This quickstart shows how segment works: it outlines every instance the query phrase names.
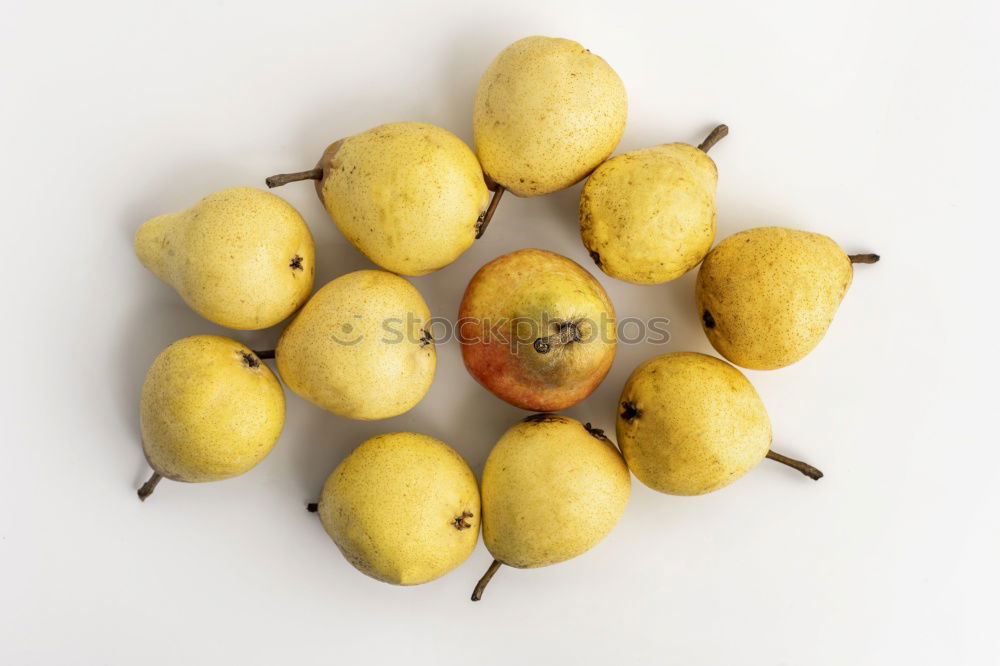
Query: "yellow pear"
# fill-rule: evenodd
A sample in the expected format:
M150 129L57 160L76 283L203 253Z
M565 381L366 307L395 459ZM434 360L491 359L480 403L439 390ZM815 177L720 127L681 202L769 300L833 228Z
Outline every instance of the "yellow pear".
M484 171L499 186L519 196L536 196L566 188L581 180L613 152L623 134L627 113L627 100L624 85L613 69L602 59L573 40L535 36L523 39L508 46L492 61L481 79L475 98L473 120L475 147Z
M710 249L715 236L717 168L706 152L729 131L725 125L719 125L698 148L682 143L672 143L624 153L601 164L588 179L581 194L579 213L583 241L598 267L608 275L634 284L651 285L673 280L695 267Z
M361 270L336 278L316 292L281 335L275 353L279 373L286 385L296 393L329 411L354 419L369 420L388 418L408 411L422 399L433 381L436 365L436 351L429 329L430 312L420 292L404 278L384 271Z
M592 548L610 532L624 512L630 493L630 475L621 454L600 430L562 415L547 413L529 416L509 429L495 445L486 462L482 476L483 537L494 561L475 589L472 600L478 600L489 581L502 564L518 568L542 567L573 558Z
M452 133L430 124L415 122L398 122L379 126L331 144L323 154L316 168L305 172L273 176L267 179L268 186L273 187L304 179L317 179L317 192L325 208L342 233L356 248L377 265L401 275L420 276L437 270L451 263L469 247L477 236L490 197L479 162L469 147Z
M791 466L816 480L823 474L807 464L770 452L772 433L768 414L755 389L740 371L724 361L699 353L678 352L661 355L639 365L628 379L620 398L617 420L617 439L628 466L640 481L654 490L672 495L700 495L720 489L739 478L767 456Z
M699 271L696 284L696 300L703 327L711 343L720 354L736 365L757 370L777 369L792 364L807 355L824 336L852 280L853 263L874 263L880 258L874 254L847 255L832 239L819 234L777 227L768 227L747 230L726 238L707 255Z
M380 435L365 441L337 466L324 485L318 510L324 528L348 561L360 571L380 581L398 585L415 585L433 580L449 572L467 559L477 544L480 522L480 497L475 475L461 456L444 442L422 434L398 432Z
M282 429L285 413L284 393L276 377L254 352L237 341L215 335L199 335L182 339L167 347L155 360L147 373L142 389L140 407L140 423L144 453L155 473L139 492L140 499L145 499L163 477L177 481L204 482L225 479L239 475L251 469L271 451Z
M134 248L141 262L160 279L174 287L188 305L209 321L232 329L253 330L269 327L285 319L301 306L312 292L314 273L314 243L306 223L292 206L277 196L255 188L239 187L215 192L184 211L155 217L143 224L135 236Z

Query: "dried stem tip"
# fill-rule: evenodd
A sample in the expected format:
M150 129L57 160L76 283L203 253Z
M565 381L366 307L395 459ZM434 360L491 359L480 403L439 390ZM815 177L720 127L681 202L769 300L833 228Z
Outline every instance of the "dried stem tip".
M481 599L483 591L502 564L499 560L493 560L489 568L476 585L471 597L471 601L477 601Z
M533 344L534 350L540 354L548 354L555 346L563 346L575 342L581 341L582 335L577 322L564 322L559 324L557 332L545 337L540 337L535 340Z
M139 488L137 493L140 500L145 501L147 497L151 495L159 482L163 478L159 473L154 471L150 478Z
M698 149L699 149L706 153L719 141L723 138L728 135L729 127L724 124L720 124L712 130L702 143L698 145Z
M865 264L872 264L877 263L880 259L880 255L872 253L864 253L862 254L849 255L849 258L852 264L858 263Z
M300 172L284 174L279 174L266 178L266 185L270 188L281 186L293 182L304 180L320 180L323 176L323 172L322 168L316 168L309 170Z
M770 450L769 450L766 456L767 458L781 463L799 471L803 474L814 480L818 480L823 477L823 473L816 468L802 461L796 460Z
M475 238L478 239L482 237L493 216L499 202L505 190L504 186L497 185L487 208L478 221L476 227L476 233Z

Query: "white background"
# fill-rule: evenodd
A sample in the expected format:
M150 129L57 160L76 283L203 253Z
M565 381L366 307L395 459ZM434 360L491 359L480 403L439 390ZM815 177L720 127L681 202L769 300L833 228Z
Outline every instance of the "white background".
M998 552L996 318L998 9L987 2L659 2L655 3L503 2L288 3L220 1L183 4L158 2L4 3L0 37L4 380L0 507L0 661L5 664L318 663L556 663L797 664L984 663L995 649ZM728 122L732 133L712 151L719 169L719 238L753 226L782 225L828 233L848 251L879 251L881 264L861 267L829 333L812 355L786 370L748 373L769 407L779 451L810 460L827 473L818 484L767 460L737 483L708 497L682 498L656 494L634 480L632 500L620 524L604 542L577 559L542 570L501 570L479 605L467 597L491 558L482 546L450 575L422 587L398 588L376 582L350 568L305 507L337 462L366 437L390 430L418 430L452 443L479 472L493 442L524 413L491 396L466 374L455 342L440 345L437 382L417 409L386 422L360 423L336 417L289 393L286 430L272 455L247 475L221 484L164 484L142 505L134 490L148 474L137 437L138 392L146 369L161 348L184 335L227 332L199 318L134 259L131 235L148 216L186 207L217 188L258 184L271 173L311 167L328 142L392 120L435 122L471 142L471 104L478 77L501 47L531 33L574 38L608 60L626 82L631 112L619 152L675 140L697 143L716 122ZM556 250L593 269L577 235L577 187L539 199L504 198L487 236L444 271L413 280L437 315L454 317L466 282L479 265L525 245ZM693 311L693 273L662 287L635 287L598 274L622 316L670 316L672 341L662 346L622 345L607 381L567 414L613 430L616 398L637 362L670 350L711 351ZM280 190L308 219L318 244L318 284L370 264L338 235L307 183ZM276 341L278 329L233 335L260 349Z

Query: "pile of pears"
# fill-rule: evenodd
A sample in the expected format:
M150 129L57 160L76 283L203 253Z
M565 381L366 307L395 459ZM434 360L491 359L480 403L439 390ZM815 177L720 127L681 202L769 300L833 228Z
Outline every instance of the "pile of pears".
M256 351L231 338L201 334L172 343L152 362L141 391L140 423L143 451L154 474L137 492L144 501L163 478L185 482L219 481L245 473L264 459L279 440L285 417L284 388L341 417L364 420L387 419L417 407L434 380L437 358L428 305L406 276L421 276L448 266L484 234L504 193L534 198L586 181L578 203L581 239L597 268L613 278L640 285L664 284L696 268L696 314L712 347L726 360L694 352L670 352L642 362L628 378L615 409L617 444L600 429L557 413L586 399L609 373L617 345L615 309L603 287L586 268L548 249L528 248L497 257L474 274L457 309L459 342L469 374L497 397L531 413L500 435L478 479L463 457L450 445L426 434L390 431L363 442L332 471L311 509L348 562L374 579L398 585L422 584L440 577L469 558L481 533L493 560L471 596L476 601L499 567L543 567L581 555L608 535L625 511L633 474L648 487L669 495L699 495L722 489L769 457L818 480L819 469L771 450L772 428L763 401L740 368L778 369L804 358L822 339L853 278L854 264L876 262L877 254L849 254L828 236L775 226L745 230L715 244L717 167L708 151L729 133L720 124L698 145L668 143L610 157L626 128L627 102L624 84L607 62L572 40L530 36L506 47L486 68L473 104L474 149L443 128L420 122L395 122L332 142L313 168L266 178L269 188L312 179L325 210L349 242L382 270L361 270L340 276L314 291L316 252L308 225L293 207L270 191L241 186L212 193L183 212L157 216L139 227L134 246L140 261L203 318L239 332L267 328L290 318L273 349Z

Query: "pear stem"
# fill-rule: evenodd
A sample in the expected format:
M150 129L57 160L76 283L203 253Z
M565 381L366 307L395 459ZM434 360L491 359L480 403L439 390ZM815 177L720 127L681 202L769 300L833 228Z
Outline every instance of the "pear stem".
M877 263L880 259L880 255L872 253L865 253L861 254L848 255L852 264L860 263L863 264L872 264Z
M158 472L154 471L150 478L138 489L137 493L140 500L145 501L147 497L151 495L159 482L163 477Z
M533 347L536 352L542 354L546 354L550 352L554 346L562 346L580 340L580 330L575 322L565 322L560 324L557 333L544 337L537 338L533 343Z
M781 463L795 469L805 475L814 480L818 480L823 477L823 473L818 469L802 461L790 458L776 452L769 450L766 456L767 458Z
M312 502L308 503L307 503L306 507L307 511L311 513L315 513L318 512L319 507L318 503Z
M719 141L728 135L729 130L728 126L724 124L720 124L713 129L700 145L698 145L698 149L706 153Z
M494 559L490 566L475 587L471 597L471 601L478 601L481 599L483 591L502 564L499 560Z
M263 360L268 359L275 359L275 349L269 349L260 351L254 350L254 353L258 358Z
M300 172L284 174L279 174L266 178L266 185L270 188L278 187L293 182L304 180L320 180L323 176L323 168L315 168L310 170Z
M481 238L490 222L504 192L506 191L504 187L497 184L488 207L477 224L475 239Z

